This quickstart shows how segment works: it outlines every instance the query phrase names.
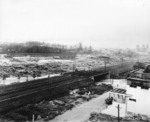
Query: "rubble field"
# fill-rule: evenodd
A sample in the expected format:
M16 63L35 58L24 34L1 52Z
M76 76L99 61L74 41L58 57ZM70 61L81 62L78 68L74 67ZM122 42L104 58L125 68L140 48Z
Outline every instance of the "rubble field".
M98 97L98 95L102 95L103 93L112 89L112 86L110 85L103 84L96 86L98 85L91 84L90 86L77 89L73 90L70 91L70 94L63 97L60 97L53 100L47 99L48 100L44 100L38 103L32 104L28 104L28 105L11 111L2 116L2 118L6 118L10 120L14 120L16 122L21 122L31 121L34 113L34 116L35 120L41 120L46 121L54 119L55 117L64 113L69 110L70 110L76 106L91 100L92 99Z
M93 114L92 112L88 121L85 122L118 122L118 118L113 116L108 115L100 113L93 112ZM120 122L149 122L150 120L150 118L147 118L146 116L138 114L139 115L131 114L132 113L128 114L129 115L124 118L119 117L121 118L119 118Z
M87 55L86 54L82 55L78 54L75 59L71 60L67 59L57 59L54 57L33 57L31 56L9 57L6 55L1 56L0 59L0 85L5 85L10 84L16 82L24 82L36 79L37 78L38 78L54 74L61 74L76 71L92 71L96 70L100 68L103 70L105 69L105 65L107 65L106 66L106 68L111 66L115 66L116 65L121 64L120 58L117 57L112 55L108 62L105 64L105 62L105 60L98 55L95 54ZM131 59L127 58L125 60L124 58L124 63L128 61L131 61ZM9 81L6 79L10 78ZM11 80L13 82L8 82Z

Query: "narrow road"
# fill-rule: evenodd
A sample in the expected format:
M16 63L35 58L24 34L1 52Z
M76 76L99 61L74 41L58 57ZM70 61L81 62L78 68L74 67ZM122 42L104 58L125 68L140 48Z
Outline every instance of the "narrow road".
M50 122L83 122L89 118L91 113L94 112L99 112L107 107L105 105L105 100L108 96L108 93L104 93L104 94L99 96L99 97L93 99L88 102L82 104L78 106L77 106L71 110L68 111L63 114L58 116L54 119L49 121ZM41 121L36 121L39 122L43 122Z

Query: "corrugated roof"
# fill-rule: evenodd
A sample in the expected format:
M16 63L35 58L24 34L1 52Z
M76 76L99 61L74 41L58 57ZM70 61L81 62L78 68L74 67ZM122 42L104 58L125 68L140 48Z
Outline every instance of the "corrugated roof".
M124 89L117 88L112 90L110 91L112 92L119 93L123 94L126 94L126 90Z

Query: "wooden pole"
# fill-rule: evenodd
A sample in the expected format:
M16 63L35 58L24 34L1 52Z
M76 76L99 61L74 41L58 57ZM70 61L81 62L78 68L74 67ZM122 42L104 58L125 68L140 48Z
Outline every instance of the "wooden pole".
M126 116L127 114L127 97L125 97L126 107Z
M50 76L49 67L47 72L48 76L48 89L50 93Z
M27 77L26 81L28 81L28 65L27 68Z
M119 115L120 117L120 108L118 103L118 122L120 122Z
M36 122L34 120L35 118L33 113L32 118L32 122Z
M122 68L123 66L123 58L121 58L122 64Z
M104 69L106 72L106 61L104 61Z

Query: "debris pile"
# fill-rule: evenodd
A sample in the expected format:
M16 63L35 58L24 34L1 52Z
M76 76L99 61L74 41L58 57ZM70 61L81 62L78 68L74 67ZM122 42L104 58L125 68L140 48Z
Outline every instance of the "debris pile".
M102 83L102 84L92 88L92 90L94 93L95 94L101 95L102 94L107 91L114 89L113 88L111 85Z
M105 121L110 122L117 122L118 121L118 117L113 116L105 114L93 112L94 113L91 113L89 120L85 122L107 122ZM122 122L128 122L126 121L133 122L137 121L144 122L149 122L150 120L147 116L138 114L137 115L133 114L128 114L125 118L119 117L119 120Z
M74 107L78 105L88 101L107 91L112 89L112 87L110 85L102 84L98 86L97 86L93 84L87 87L75 89L71 91L70 90L70 94L63 97L57 98L53 100L44 100L39 103L31 104L28 105L17 109L12 111L11 111L5 115L6 118L10 118L11 119L19 122L22 121L31 121L34 114L34 116L35 120L42 119L45 121L47 121L53 119L57 116L64 113L65 112L72 109Z
M108 115L100 113L93 112L93 114L92 112L88 121L89 122L107 122L105 121L110 122L114 122L112 121L116 122L117 121L117 117L115 117ZM119 119L122 120L122 118Z
M41 103L34 104L30 104L24 107L19 108L10 112L5 115L5 117L16 121L17 122L23 121L23 122L28 120L31 121L32 119L33 113L35 117L35 120L41 119L41 118L45 120L50 120L61 114L62 114L68 110L70 110L75 106L84 102L85 102L86 98L85 100L84 97L83 97L79 95L79 96L74 95L70 95L70 96L63 97L55 100L45 101L39 102Z
M136 121L146 121L146 122L150 121L150 117L149 119L146 115L137 114L129 112L127 112L127 116L124 118L122 119L128 121L133 121L131 120Z

